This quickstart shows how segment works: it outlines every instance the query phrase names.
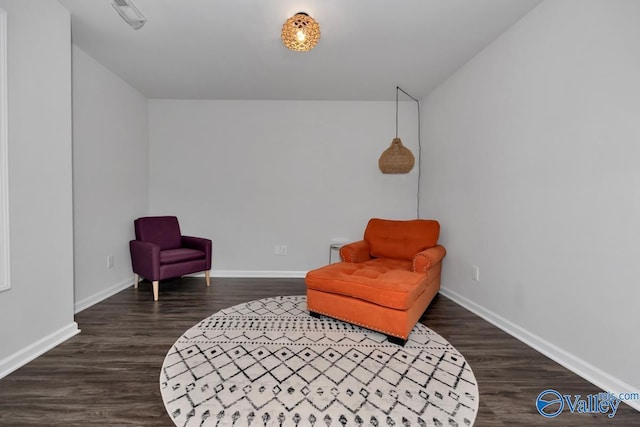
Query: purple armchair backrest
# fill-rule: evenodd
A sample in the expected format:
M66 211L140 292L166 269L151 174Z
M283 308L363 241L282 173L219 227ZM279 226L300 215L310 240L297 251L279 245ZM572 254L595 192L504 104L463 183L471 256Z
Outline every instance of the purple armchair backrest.
M156 217L145 217L139 218L134 221L136 240L146 241L158 245L161 250L181 248L181 233L177 217L173 216L158 216Z

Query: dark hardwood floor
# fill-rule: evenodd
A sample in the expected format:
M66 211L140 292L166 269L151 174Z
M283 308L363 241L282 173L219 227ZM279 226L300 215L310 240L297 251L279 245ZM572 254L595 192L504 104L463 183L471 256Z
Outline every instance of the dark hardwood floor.
M138 290L129 288L76 315L82 333L43 355L0 381L0 426L36 425L97 426L137 425L173 426L164 408L159 391L159 372L166 353L181 334L200 320L223 308L252 300L271 296L304 294L305 288L303 279L213 279L212 287L206 288L203 277L162 282L159 303L152 302L151 285L144 281ZM535 398L542 391L550 387L566 394L598 394L601 390L444 297L438 295L420 321L443 336L463 354L472 367L479 385L480 403L475 426L640 426L640 413L621 403L616 416L572 414L567 409L556 418L545 419L535 410Z

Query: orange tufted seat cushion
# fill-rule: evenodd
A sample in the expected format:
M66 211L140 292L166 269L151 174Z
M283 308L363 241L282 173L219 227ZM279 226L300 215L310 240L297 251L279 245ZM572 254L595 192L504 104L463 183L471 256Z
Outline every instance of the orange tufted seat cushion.
M364 263L336 263L307 273L306 281L308 289L343 295L367 301L382 306L394 309L405 310L411 307L421 293L425 290L427 283L427 275L423 273L416 273L411 271L411 261L395 259L377 258Z

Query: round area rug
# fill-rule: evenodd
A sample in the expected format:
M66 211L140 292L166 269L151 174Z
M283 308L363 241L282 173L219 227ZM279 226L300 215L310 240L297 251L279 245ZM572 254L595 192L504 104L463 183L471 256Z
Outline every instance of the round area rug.
M285 296L249 302L225 309L205 319L187 331L176 342L166 355L160 375L161 394L168 413L177 426L421 426L471 426L475 420L479 399L477 384L472 371L462 355L443 338L422 324L417 324L404 347L389 343L382 334L324 317L317 319L308 315L305 296Z

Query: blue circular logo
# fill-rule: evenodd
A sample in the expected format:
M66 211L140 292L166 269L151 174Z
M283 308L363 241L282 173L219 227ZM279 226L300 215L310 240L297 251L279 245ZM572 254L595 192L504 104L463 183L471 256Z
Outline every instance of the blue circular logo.
M547 389L539 394L536 400L536 407L539 413L543 416L549 418L556 417L563 411L564 407L564 402L561 394L555 390L551 389Z

